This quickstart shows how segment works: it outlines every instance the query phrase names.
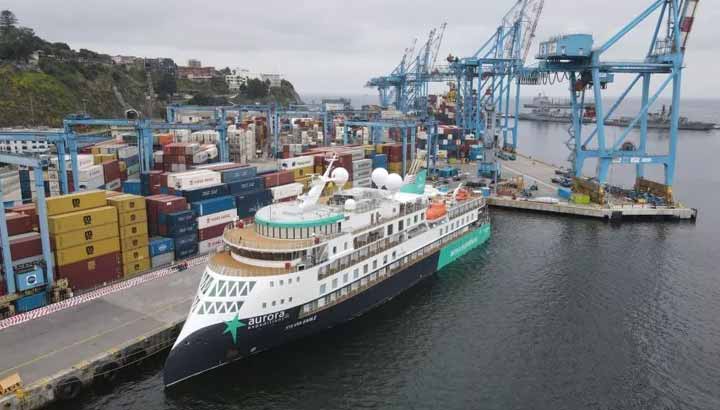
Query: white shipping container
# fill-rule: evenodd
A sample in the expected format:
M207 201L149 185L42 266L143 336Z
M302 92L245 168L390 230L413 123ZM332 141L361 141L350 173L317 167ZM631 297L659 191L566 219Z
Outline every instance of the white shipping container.
M161 163L163 162L163 158L164 156L163 151L156 151L154 152L153 153L153 161L156 163Z
M348 151L352 156L352 160L355 161L359 161L364 159L364 149L362 148L355 148L353 149Z
M85 190L96 189L101 187L105 185L103 174L98 177L90 180L82 181L82 179L79 183L79 190Z
M210 159L214 159L218 157L219 153L218 154L218 149L216 145L207 145L202 147L202 150L208 154L208 158Z
M285 199L302 194L303 190L303 184L299 183L293 183L274 187L270 188L274 200L280 200Z
M174 163L170 164L170 171L173 172L184 172L189 170L190 168L188 165L184 164L177 164Z
M296 157L279 160L279 164L280 168L285 170L289 170L314 166L314 156L302 156L300 157Z
M353 171L358 171L372 168L372 160L370 159L362 159L360 160L353 160Z
M219 184L222 182L220 173L208 170L200 170L196 171L193 171L170 174L168 177L168 187L171 187L175 189L188 189Z
M105 185L105 189L108 190L117 190L121 188L122 184L120 178L113 180L106 183Z
M213 238L203 241L198 242L198 254L205 254L212 253L220 251L224 248L224 244L223 237L222 236Z
M237 218L237 209L231 209L217 213L201 216L197 218L198 229L203 229L209 227L218 225L225 224L232 222Z
M123 159L138 155L139 154L139 150L137 146L127 146L118 149L118 157L119 159Z
M202 164L208 161L209 156L207 151L199 151L193 155L193 163L196 164Z
M98 178L102 179L104 178L103 165L94 165L88 167L79 169L78 181L90 181Z
M93 155L82 154L77 155L78 168L85 168L94 165L94 160ZM65 155L66 163L66 167L69 171L71 168L71 155ZM50 159L52 165L57 169L58 163L57 156L52 156Z

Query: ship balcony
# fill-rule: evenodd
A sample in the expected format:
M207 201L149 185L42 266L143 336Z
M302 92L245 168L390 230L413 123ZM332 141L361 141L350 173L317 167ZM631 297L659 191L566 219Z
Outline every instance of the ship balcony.
M214 272L220 275L238 277L247 277L268 276L281 275L295 272L299 270L296 266L288 266L285 268L280 268L259 266L243 263L235 259L228 251L224 251L211 255L206 266Z
M278 253L284 253L309 249L323 242L328 239L325 235L319 235L311 239L288 239L270 238L257 233L253 224L242 228L235 228L226 230L223 235L224 242L232 247L236 247L259 252Z

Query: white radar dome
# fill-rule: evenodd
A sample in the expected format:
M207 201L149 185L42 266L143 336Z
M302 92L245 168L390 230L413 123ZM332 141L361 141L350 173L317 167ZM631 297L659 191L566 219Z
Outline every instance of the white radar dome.
M387 178L389 174L387 170L383 168L377 168L372 171L371 178L372 182L376 185L377 188L383 188L386 184Z
M398 190L399 190L402 185L403 181L402 177L398 174L396 173L392 173L387 176L386 183L385 185L388 190L394 192Z
M357 204L355 200L353 199L347 199L344 204L344 207L346 211L353 211L357 208Z
M335 168L332 172L331 177L335 183L338 187L342 188L348 180L349 178L349 174L347 170L343 168L339 167L341 168Z

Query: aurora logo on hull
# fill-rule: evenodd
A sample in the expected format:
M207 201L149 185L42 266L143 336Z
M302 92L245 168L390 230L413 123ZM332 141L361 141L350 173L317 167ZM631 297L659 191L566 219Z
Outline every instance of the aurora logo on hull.
M289 318L289 315L284 311L275 312L247 319L248 330L254 329L277 323Z

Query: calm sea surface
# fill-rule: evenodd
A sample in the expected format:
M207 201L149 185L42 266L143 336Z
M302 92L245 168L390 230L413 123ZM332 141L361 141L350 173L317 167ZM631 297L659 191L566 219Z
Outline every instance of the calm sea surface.
M720 185L720 131L683 133L680 137L676 193L683 202L700 210L698 223L627 223L617 226L598 221L494 210L492 241L391 302L350 323L204 376L180 389L166 392L162 389L162 357L121 376L122 383L111 390L85 394L79 401L57 408L80 409L361 409L720 409ZM520 151L561 165L567 153L562 143L566 138L565 125L521 123ZM699 120L720 120L720 101L688 101L683 106L683 114ZM662 131L651 135L650 149L660 151L668 139ZM610 179L619 183L629 178L629 173L616 169Z

